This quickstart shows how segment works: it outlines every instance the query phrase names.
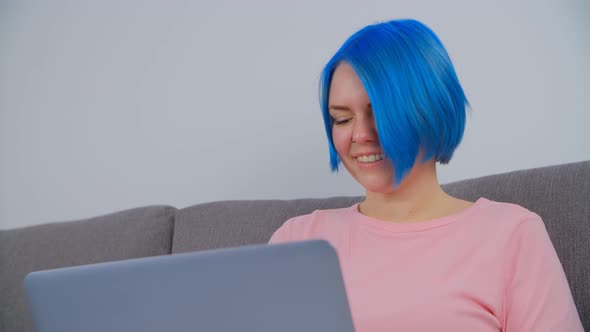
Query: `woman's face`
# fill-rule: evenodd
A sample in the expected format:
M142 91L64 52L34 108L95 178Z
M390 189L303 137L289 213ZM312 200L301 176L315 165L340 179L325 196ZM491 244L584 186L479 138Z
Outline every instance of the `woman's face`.
M329 112L334 121L332 132L332 136L335 147L346 169L367 191L384 193L392 191L393 179L393 167L389 159L383 157L369 98L360 80L350 65L343 61L334 71L332 78L329 95Z

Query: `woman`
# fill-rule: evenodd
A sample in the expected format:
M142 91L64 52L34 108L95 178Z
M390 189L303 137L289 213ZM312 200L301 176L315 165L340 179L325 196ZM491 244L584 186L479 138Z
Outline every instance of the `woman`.
M397 20L368 26L351 36L323 69L320 84L320 101L328 138L332 171L337 171L340 162L366 191L365 200L348 208L317 211L290 219L274 233L270 243L324 238L334 246L339 257L356 331L583 331L563 270L541 219L538 215L518 205L496 202L483 198L470 202L450 196L442 190L437 178L436 162L448 164L463 135L467 102L450 60L441 42L428 27L414 20Z

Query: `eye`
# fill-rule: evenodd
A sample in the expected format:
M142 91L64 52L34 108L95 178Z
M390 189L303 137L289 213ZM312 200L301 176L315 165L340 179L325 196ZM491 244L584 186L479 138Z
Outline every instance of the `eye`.
M350 121L350 119L338 120L334 119L334 125L341 125L345 124Z

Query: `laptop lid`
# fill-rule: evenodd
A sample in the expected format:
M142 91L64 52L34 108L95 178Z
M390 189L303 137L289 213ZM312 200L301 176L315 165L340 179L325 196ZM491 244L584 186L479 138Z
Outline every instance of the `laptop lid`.
M144 258L64 268L30 273L23 281L36 332L123 331L245 331L268 332L334 331L345 332L354 330L337 255L328 242L319 240L267 245L257 245Z

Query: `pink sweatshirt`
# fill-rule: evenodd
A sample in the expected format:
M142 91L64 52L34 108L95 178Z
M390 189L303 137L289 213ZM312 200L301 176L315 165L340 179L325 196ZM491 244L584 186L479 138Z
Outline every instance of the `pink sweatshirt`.
M562 332L575 332L583 330L564 272L541 218L536 214L518 205L496 202L481 197L474 205L454 215L421 222L404 224L378 220L359 213L357 204L347 208L315 211L310 214L291 218L272 235L270 243L316 239L325 239L334 246L338 254L356 332L401 331L447 331Z

